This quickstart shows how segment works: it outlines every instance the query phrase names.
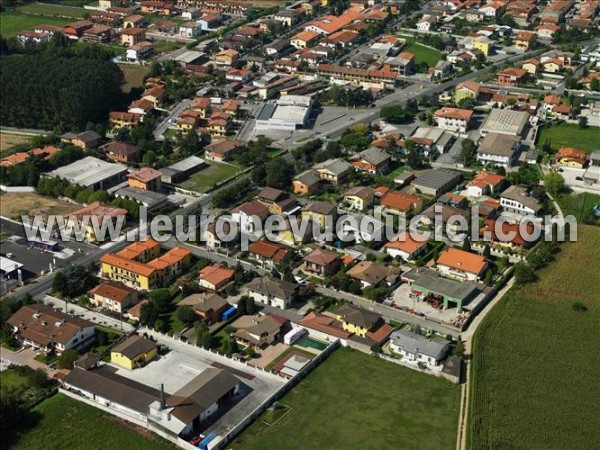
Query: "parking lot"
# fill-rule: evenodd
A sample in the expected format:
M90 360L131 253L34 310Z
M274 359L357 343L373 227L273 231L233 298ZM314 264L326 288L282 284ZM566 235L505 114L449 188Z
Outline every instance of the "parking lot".
M411 286L405 283L398 287L394 292L392 297L395 305L400 308L405 308L414 310L417 313L423 314L427 317L442 321L447 323L451 323L453 319L457 317L458 313L456 308L451 308L444 310L439 310L435 308L423 301L420 301L416 298L411 298L410 294L411 290Z
M248 415L266 399L287 382L285 379L267 372L233 361L225 356L219 355L184 342L153 332L148 333L160 343L169 347L170 352L142 368L131 371L124 369L119 369L117 374L155 388L160 388L160 384L164 384L165 391L171 395L209 367L220 368L228 371L238 378L243 384L240 397L236 398L234 405L226 405L224 414L217 416L215 421L210 424L204 433L214 432L219 435L224 435Z

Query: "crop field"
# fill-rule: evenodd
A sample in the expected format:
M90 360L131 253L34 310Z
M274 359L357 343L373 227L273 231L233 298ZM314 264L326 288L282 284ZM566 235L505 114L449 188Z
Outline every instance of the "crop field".
M45 216L51 214L60 215L64 215L79 209L79 206L74 204L57 199L40 195L35 193L4 193L0 202L0 215L10 218L19 218L23 215L28 214L32 216L39 215Z
M557 125L545 126L540 129L536 145L540 148L548 141L552 150L557 150L562 147L575 147L583 149L587 152L591 152L598 149L598 129L595 127L589 127L582 130L578 125L572 124L561 123Z
M43 16L48 16L63 17L77 19L83 18L86 11L85 9L80 7L66 6L56 4L42 3L29 3L18 8L19 11L25 13Z
M594 215L594 206L600 204L600 195L586 192L585 193L573 194L566 193L562 194L559 194L557 200L561 208L564 215L573 215L576 219L578 224L584 224L600 226L600 216Z
M359 352L342 348L335 351L311 373L281 399L280 403L290 408L273 421L272 412L267 411L261 416L231 444L230 448L248 450L263 449L267 450L320 449L452 449L455 445L459 404L459 387L441 379L419 373L386 361L380 360Z
M0 157L8 156L21 148L25 148L32 141L30 136L19 135L6 133L0 133Z
M600 394L598 379L600 364L597 356L600 315L600 281L597 250L600 245L600 230L596 227L579 225L578 242L563 244L556 260L540 272L538 282L511 291L486 317L475 335L473 350L472 379L468 442L471 449L495 448L558 449L598 448L597 431L600 427L600 416L597 399Z
M149 431L127 423L107 413L61 394L58 394L45 400L32 410L29 427L23 432L13 449L42 450L64 449L79 450L86 450L116 448L125 448L131 450L172 450L178 448Z

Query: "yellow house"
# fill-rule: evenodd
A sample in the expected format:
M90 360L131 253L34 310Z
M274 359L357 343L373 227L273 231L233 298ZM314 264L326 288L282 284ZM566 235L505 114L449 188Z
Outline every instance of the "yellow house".
M477 99L480 87L480 84L471 80L469 80L458 84L455 89L454 98L455 102L457 103L464 99L468 98L473 99Z
M352 306L346 304L337 309L335 312L337 320L341 321L344 330L361 337L366 337L367 333L382 321L382 318L376 313Z
M123 283L127 286L140 290L147 290L162 287L169 281L180 274L191 262L191 252L182 248L175 247L160 257L160 244L152 239L135 243L116 253L107 253L100 258L102 275L106 279Z
M344 192L343 197L344 204L347 205L349 210L358 211L362 212L369 209L373 203L374 193L374 189L367 187L353 187Z
M155 358L158 353L158 347L155 342L140 335L131 335L124 341L112 348L111 353L111 363L127 369L132 370L138 367L142 367Z
M522 64L522 68L528 72L530 74L535 76L536 75L538 70L541 63L537 60L527 60Z
M303 221L312 221L318 223L320 228L324 228L328 222L328 216L331 224L335 226L335 221L337 217L337 206L334 204L321 201L315 201L305 207L300 214Z
M544 62L543 67L545 72L553 73L557 73L561 71L563 64L561 60L557 59L553 59Z
M485 37L479 37L473 41L473 49L475 49L479 50L487 57L489 56L492 46L493 43L489 38Z

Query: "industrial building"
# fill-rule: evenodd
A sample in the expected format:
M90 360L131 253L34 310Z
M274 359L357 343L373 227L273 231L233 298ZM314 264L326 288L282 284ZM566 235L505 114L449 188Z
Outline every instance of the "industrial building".
M286 96L282 96L278 101L265 103L258 115L256 121L256 130L263 130L275 129L279 130L295 130L299 128L304 128L308 126L308 119L311 113L312 105L311 98L307 96L291 95Z
M117 163L108 163L92 156L88 156L80 160L59 168L46 174L47 177L54 177L67 180L71 183L93 190L106 190L119 184L125 181L125 177L128 172L127 166Z
M417 178L412 184L418 193L437 197L457 186L461 179L461 173L444 169L430 169L421 174Z

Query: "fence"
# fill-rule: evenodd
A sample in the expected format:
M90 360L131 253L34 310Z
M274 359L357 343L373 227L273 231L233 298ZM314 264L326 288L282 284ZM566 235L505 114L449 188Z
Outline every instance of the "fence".
M340 343L338 339L333 342L318 355L307 364L293 377L289 381L261 403L258 407L239 423L230 431L212 448L215 450L221 450L234 439L259 416L277 400L283 396L313 369L338 347Z
M26 186L12 186L0 185L0 191L6 192L9 193L32 193L36 192L34 187Z
M391 356L381 353L375 353L375 352L371 354L378 358L410 369L426 374L436 376L436 377L443 378L455 384L460 384L460 378L447 373L443 372L441 368L438 370L434 370L427 368L422 368L417 365L411 364L406 362L401 359L395 358Z

